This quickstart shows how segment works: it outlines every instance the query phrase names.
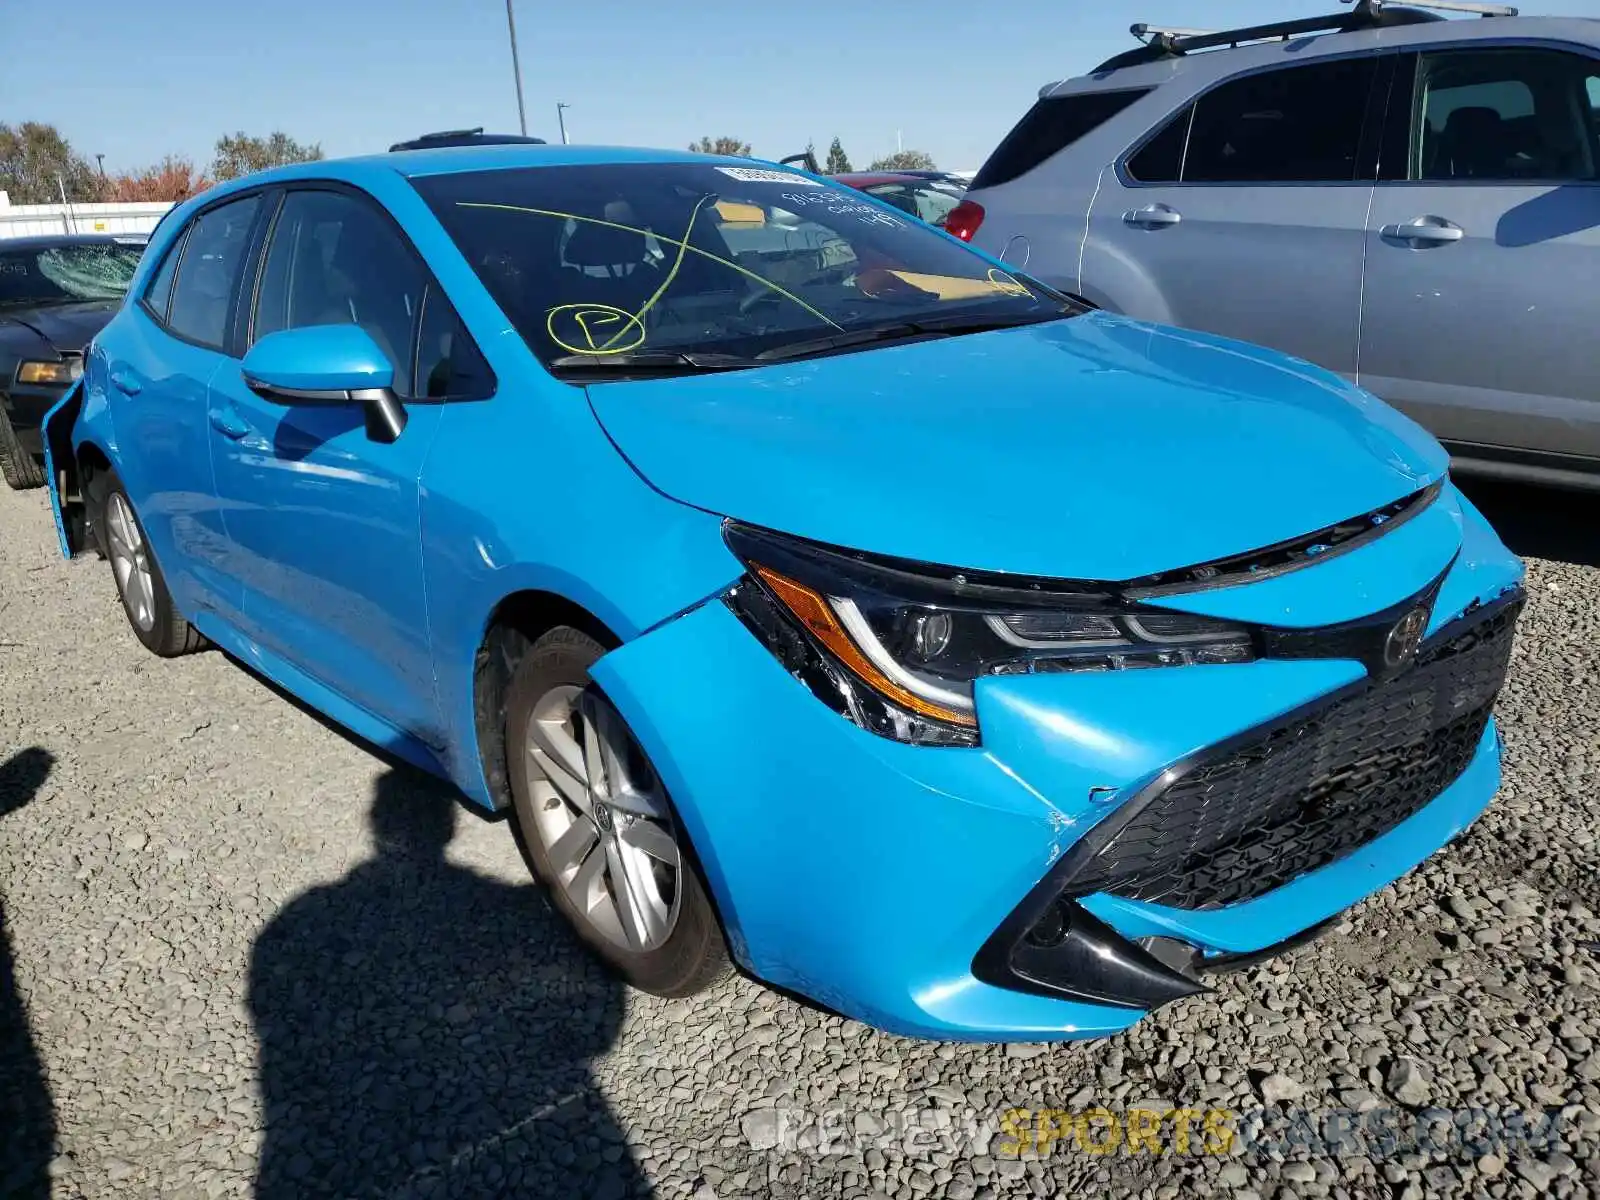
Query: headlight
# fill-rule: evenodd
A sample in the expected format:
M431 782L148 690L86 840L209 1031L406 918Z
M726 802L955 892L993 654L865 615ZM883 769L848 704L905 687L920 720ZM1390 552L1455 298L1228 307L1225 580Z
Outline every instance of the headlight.
M20 364L17 371L17 381L24 384L65 385L74 382L82 373L82 359L73 358L63 362L25 361Z
M1250 629L1222 621L1124 603L1109 587L974 573L943 572L920 564L865 556L728 524L728 544L751 569L751 578L729 599L736 611L797 675L802 673L793 639L797 628L823 660L810 666L812 688L827 699L843 694L841 710L866 727L906 741L971 745L978 740L972 685L981 676L1055 672L1100 671L1251 661L1257 653ZM788 639L774 629L774 618L790 626Z

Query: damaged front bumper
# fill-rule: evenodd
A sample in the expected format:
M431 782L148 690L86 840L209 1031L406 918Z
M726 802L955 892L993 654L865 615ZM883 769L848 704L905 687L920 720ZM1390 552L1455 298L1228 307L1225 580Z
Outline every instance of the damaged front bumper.
M47 486L59 543L64 557L70 558L85 548L87 540L85 511L79 491L79 474L73 438L76 422L82 406L84 385L80 378L49 409L39 424Z
M945 1039L1001 1040L1085 1037L1115 1033L1156 1005L1203 989L1204 973L1293 941L1407 871L1457 835L1487 805L1499 783L1499 743L1486 707L1435 792L1390 811L1391 820L1367 838L1255 894L1226 893L1225 902L1168 904L1146 879L1080 873L1110 841L1104 834L1142 805L1174 769L1293 726L1368 688L1362 663L1348 658L1311 658L1157 670L987 678L977 686L981 747L918 747L875 736L839 717L792 677L726 606L711 602L605 656L592 674L626 716L672 791L710 882L736 955L755 974L892 1032ZM1513 602L1520 569L1477 514L1451 491L1451 546L1428 633L1434 648L1457 637L1456 618ZM1316 589L1319 567L1297 573L1301 588ZM1073 879L1100 879L1099 891L1075 888ZM1338 807L1337 787L1319 801ZM1207 604L1248 603L1222 595Z

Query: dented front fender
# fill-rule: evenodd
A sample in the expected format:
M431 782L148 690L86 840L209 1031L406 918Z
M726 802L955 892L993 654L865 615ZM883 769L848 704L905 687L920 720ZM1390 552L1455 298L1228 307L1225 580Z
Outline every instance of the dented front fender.
M83 403L84 385L81 379L45 414L41 427L48 490L59 542L64 557L71 558L87 549L87 533L80 475L73 438L75 426Z

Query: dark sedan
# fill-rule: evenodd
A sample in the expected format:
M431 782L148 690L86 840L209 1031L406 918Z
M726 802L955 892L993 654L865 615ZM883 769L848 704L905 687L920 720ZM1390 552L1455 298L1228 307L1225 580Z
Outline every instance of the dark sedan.
M115 312L127 290L144 247L142 238L101 235L60 235L0 240L0 474L12 489L40 486L44 481L40 424L44 414L80 375L84 348Z

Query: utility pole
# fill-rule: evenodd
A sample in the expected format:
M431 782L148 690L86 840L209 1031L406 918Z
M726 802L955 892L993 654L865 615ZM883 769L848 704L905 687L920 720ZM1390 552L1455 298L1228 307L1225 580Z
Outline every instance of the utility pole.
M104 153L97 153L95 156L101 180L105 183L106 177L103 165Z
M556 106L561 143L564 145L568 144L568 137L564 122L564 110L571 107L569 104L558 102Z
M525 111L513 9L513 0L506 0L506 9L518 110L520 131L523 136L527 135Z

